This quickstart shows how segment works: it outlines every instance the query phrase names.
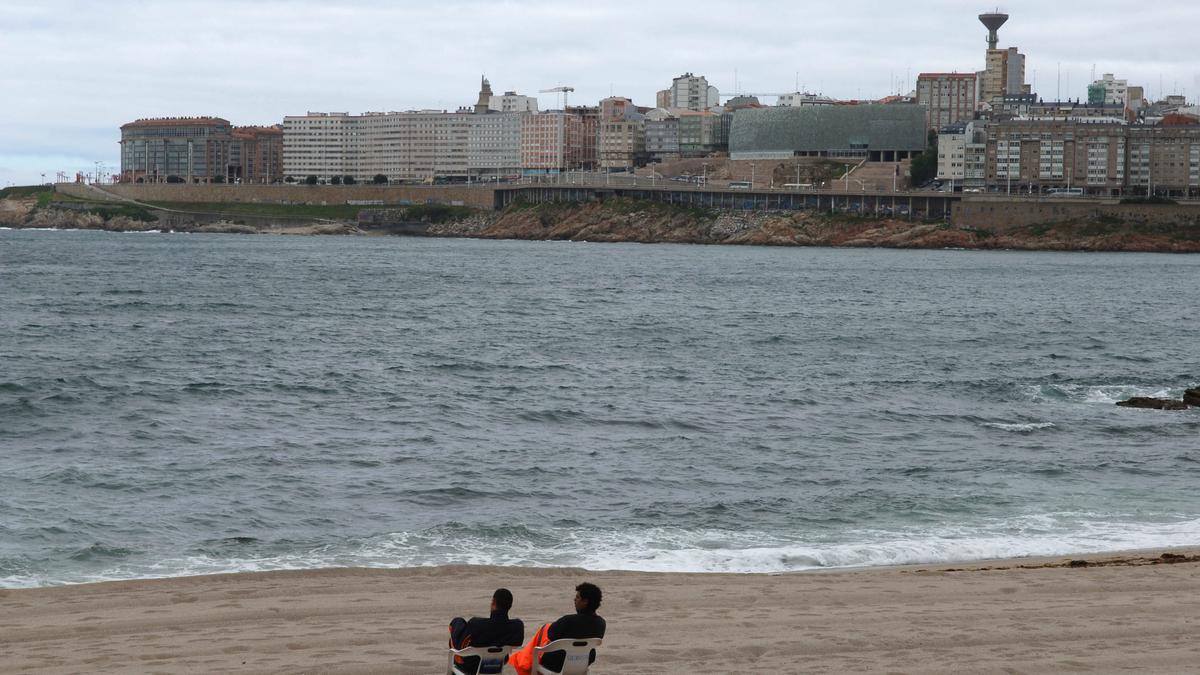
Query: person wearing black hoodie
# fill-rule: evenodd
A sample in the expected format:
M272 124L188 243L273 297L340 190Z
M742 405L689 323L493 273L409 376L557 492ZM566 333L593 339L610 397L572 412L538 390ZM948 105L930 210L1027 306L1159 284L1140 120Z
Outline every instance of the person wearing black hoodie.
M462 649L468 647L486 647L510 645L519 646L523 643L524 627L520 619L510 619L508 615L513 603L513 595L508 589L500 588L495 591L492 597L489 617L472 617L469 621L459 617L452 619L449 625L450 638L449 642L451 649ZM463 671L474 672L478 667L478 657L469 657L461 659Z
M592 583L585 582L577 585L574 602L576 613L562 616L549 627L547 637L549 641L566 638L580 639L595 638L603 638L606 628L606 620L596 613L602 599L601 589ZM561 670L566 653L562 651L546 652L540 662L552 670ZM594 663L597 654L593 648L589 655L589 664Z

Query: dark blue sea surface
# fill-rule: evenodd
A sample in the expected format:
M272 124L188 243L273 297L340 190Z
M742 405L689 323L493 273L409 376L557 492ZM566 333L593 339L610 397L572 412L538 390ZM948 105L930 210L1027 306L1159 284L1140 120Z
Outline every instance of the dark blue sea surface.
M1134 395L1173 396L1200 384L1200 256L817 249L373 238L328 238L1 230L0 235L0 587L232 571L353 565L397 567L457 563L696 571L777 571L1200 544L1200 410L1165 412L1118 408L1113 402Z

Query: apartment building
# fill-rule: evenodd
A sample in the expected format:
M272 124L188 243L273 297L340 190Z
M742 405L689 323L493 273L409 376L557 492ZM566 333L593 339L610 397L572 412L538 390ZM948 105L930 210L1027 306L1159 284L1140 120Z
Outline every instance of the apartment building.
M1129 100L1129 89L1127 80L1117 80L1112 73L1105 73L1100 80L1093 81L1088 87L1088 103L1092 105L1101 104L1115 104L1128 108Z
M1132 193L1173 197L1200 197L1200 123L1194 121L1184 124L1136 125L1128 127L1127 143L1128 155L1127 187Z
M1177 125L1131 125L1109 118L1075 118L1071 119L1029 119L1000 121L990 125L987 134L987 188L992 191L1035 194L1064 189L1077 189L1086 194L1103 196L1150 195L1181 197L1200 197L1200 123Z
M1025 83L1025 57L1015 46L1005 49L988 49L986 53L985 70L980 73L979 100L990 104L995 98L1010 94L1030 94L1029 87Z
M513 91L508 91L501 95L494 95L490 97L489 110L493 112L514 113L521 113L523 112L534 113L538 112L538 101L536 97L520 95Z
M793 92L795 93L783 94L777 97L776 105L783 107L794 107L820 105L833 105L837 102L829 97L818 94L803 92Z
M549 111L535 114L523 115L521 119L520 146L521 168L526 174L554 174L583 168L585 125L581 116L562 111Z
M191 183L224 180L230 161L230 146L233 141L233 127L227 119L213 117L179 117L174 118L140 119L121 126L121 163L120 180L124 182L184 182Z
M693 111L704 111L719 106L719 92L717 88L709 85L705 76L696 76L691 73L686 73L673 79L671 87L666 91L666 95L660 98L659 107L681 108Z
M646 142L645 119L629 99L621 97L610 97L600 101L597 144L598 164L601 169L607 171L618 171L631 170L646 163Z
M976 108L976 96L977 78L974 73L920 73L917 80L917 104L926 107L927 128L936 129L972 119Z
M284 119L284 174L300 181L313 174L322 182L348 174L361 182L372 181L376 175L386 176L390 181L427 182L443 179L466 181L483 177L517 173L520 169L521 113L474 113L467 110L452 113L436 110L397 112L369 112L355 117L344 113L310 113L305 116L289 116Z
M1020 119L995 122L988 129L988 169L987 182L989 190L1012 193L1043 193L1053 190L1079 188L1091 194L1120 194L1124 181L1124 146L1125 126L1118 121L1080 118L1076 119Z
M508 112L469 116L468 121L467 156L469 174L473 180L520 174L521 167L521 133L523 112Z
M728 135L729 123L722 115L709 111L700 112L688 111L678 115L679 145L680 157L701 157L728 147Z
M955 190L983 190L986 186L986 156L987 144L986 121L969 121L946 126L941 129L938 136L938 162L937 179L949 183L949 187Z
M648 161L656 162L671 159L679 159L679 118L664 108L657 108L646 113L644 117L645 143L645 149Z
M230 182L265 184L279 182L283 177L283 131L281 126L259 127L234 127L230 147L229 167L227 171L226 180Z
M361 175L358 170L358 117L350 115L346 112L310 112L303 116L285 116L283 123L283 172L285 177L301 180L312 174L320 180L328 182L333 176Z

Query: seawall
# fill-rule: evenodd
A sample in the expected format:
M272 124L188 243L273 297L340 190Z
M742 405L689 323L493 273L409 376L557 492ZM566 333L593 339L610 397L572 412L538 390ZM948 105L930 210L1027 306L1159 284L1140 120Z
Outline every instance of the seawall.
M310 205L338 205L353 202L381 203L390 205L437 203L487 209L494 209L494 189L486 186L394 186L368 185L336 186L282 185L164 184L116 184L103 186L103 190L126 199L154 202L305 204ZM97 193L88 186L64 183L56 186L58 192L85 199L97 199Z
M958 227L1004 232L1020 228L1065 223L1086 223L1165 226L1184 225L1200 226L1200 203L1164 204L1124 204L1111 200L1062 199L1047 198L1039 200L986 197L969 197L953 205L950 221Z

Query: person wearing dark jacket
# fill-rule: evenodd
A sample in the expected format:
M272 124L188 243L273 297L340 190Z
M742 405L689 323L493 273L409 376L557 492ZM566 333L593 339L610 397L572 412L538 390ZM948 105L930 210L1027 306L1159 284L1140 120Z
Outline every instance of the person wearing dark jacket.
M550 625L547 635L548 641L567 638L578 639L603 638L606 628L606 620L596 613L602 599L602 592L596 585L586 582L577 585L574 601L576 613L563 616ZM540 662L552 670L561 670L565 655L564 651L546 652ZM593 648L589 655L589 664L594 663L597 654Z
M511 645L518 646L523 643L524 627L520 619L510 619L508 615L513 603L512 593L508 589L500 588L495 591L492 598L489 617L472 617L469 621L459 617L452 619L449 625L450 638L449 643L451 648L458 649L469 647L485 647ZM478 667L478 657L461 658L462 669L468 672L474 672Z

